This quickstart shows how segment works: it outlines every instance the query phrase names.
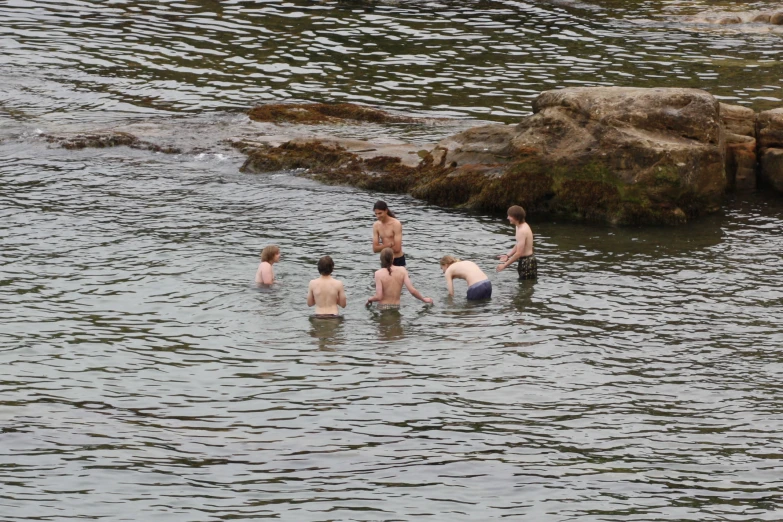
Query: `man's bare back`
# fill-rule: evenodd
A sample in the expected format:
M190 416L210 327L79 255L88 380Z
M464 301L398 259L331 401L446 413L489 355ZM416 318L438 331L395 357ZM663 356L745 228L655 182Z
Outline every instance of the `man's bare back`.
M453 286L451 286L451 279L462 279L466 280L468 287L482 281L487 280L486 274L474 263L470 261L459 261L452 264L445 270L445 274L450 295L453 295Z
M384 249L381 254L382 264L382 268L375 272L376 293L367 300L367 306L376 301L382 306L399 306L402 289L404 285L414 297L428 304L433 304L432 298L426 298L413 286L408 273L404 267L391 265L392 257L390 249ZM388 257L384 261L384 254Z
M338 306L345 308L347 300L343 283L329 276L322 276L318 278L310 281L308 291L308 306L316 305L315 312L318 315L338 315Z
M307 300L309 306L317 306L315 311L317 316L338 316L338 306L346 308L347 300L343 283L331 276L334 266L333 260L328 256L323 256L318 263L318 270L321 275L319 278L311 280L309 284Z

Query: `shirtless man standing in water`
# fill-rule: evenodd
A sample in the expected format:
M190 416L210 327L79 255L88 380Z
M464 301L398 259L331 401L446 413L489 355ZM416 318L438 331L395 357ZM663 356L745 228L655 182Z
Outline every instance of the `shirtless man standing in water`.
M391 248L394 256L393 263L394 266L406 266L406 262L402 247L402 226L388 206L384 201L379 200L375 204L373 208L377 220L373 225L373 252L377 253L382 251L385 248Z
M309 307L316 306L316 318L338 318L338 305L343 308L346 308L347 300L343 283L340 281L332 278L331 274L334 268L334 262L330 256L324 256L318 262L318 270L321 275L318 279L311 280L308 289L307 303Z
M537 261L534 255L533 244L533 234L531 228L526 222L526 214L523 208L519 206L511 206L507 212L507 220L517 228L515 233L516 243L514 247L506 254L499 256L501 262L496 269L499 272L511 265L513 262L518 260L518 271L519 279L523 280L530 279L537 279Z
M391 248L384 248L380 253L381 269L375 272L376 293L368 299L366 305L369 306L374 302L378 302L378 309L382 310L389 309L399 309L402 287L405 286L411 294L416 298L427 304L433 304L433 300L423 296L413 285L405 268L400 266L393 265L393 252Z

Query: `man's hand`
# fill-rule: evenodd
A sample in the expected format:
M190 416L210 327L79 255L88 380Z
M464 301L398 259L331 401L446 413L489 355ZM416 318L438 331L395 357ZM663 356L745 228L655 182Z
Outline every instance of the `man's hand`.
M498 258L501 262L505 262L508 260L509 256L505 254L503 254L498 256L497 255L497 260Z
M502 263L497 265L496 270L497 272L501 272L503 270L507 267L504 263Z
M427 304L434 304L434 302L432 298L424 298L422 301Z

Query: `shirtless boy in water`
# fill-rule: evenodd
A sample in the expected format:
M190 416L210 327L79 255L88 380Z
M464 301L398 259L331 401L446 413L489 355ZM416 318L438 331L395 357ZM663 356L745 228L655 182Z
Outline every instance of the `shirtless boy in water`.
M385 248L392 248L394 257L393 262L393 266L406 266L406 262L402 247L402 226L388 206L384 201L379 200L375 204L373 208L377 220L373 225L373 252L377 253L382 251Z
M398 309L400 305L400 299L403 285L414 297L428 304L434 304L431 298L423 297L419 291L414 287L405 268L400 266L393 265L393 252L391 248L384 248L380 255L381 269L375 272L376 293L368 299L366 305L369 306L374 302L378 302L378 309Z
M474 263L470 261L464 261L449 255L440 259L440 267L445 277L448 291L450 296L454 296L453 279L465 279L468 285L467 294L467 300L476 300L487 299L491 297L492 289L491 283L484 272Z
M345 292L343 282L332 278L331 274L334 268L334 262L330 256L324 256L318 262L318 271L322 275L318 278L310 281L308 289L307 303L309 307L316 306L316 318L328 318L339 317L338 312L338 305L345 309L347 302L347 298Z
M517 268L519 279L523 280L528 279L537 279L537 262L534 255L533 244L533 234L531 229L525 220L526 214L523 208L519 206L511 206L507 212L507 220L517 228L515 233L516 243L514 247L506 254L499 256L501 262L496 269L499 272L511 265L515 261L519 260Z
M259 284L272 284L274 281L274 271L272 265L275 263L279 262L281 256L279 247L276 245L265 246L260 255L261 260L255 278L255 282Z

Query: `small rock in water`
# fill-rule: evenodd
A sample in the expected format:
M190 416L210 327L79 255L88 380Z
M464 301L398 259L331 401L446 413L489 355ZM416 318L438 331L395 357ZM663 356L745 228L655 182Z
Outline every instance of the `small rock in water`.
M771 19L771 15L768 13L763 13L756 15L752 20L752 22L757 23L762 23L769 24Z
M777 12L770 16L770 23L776 25L783 25L783 11L779 12Z
M727 25L740 24L742 23L742 19L738 16L732 16L728 17L725 17L720 19L718 23L721 25Z

